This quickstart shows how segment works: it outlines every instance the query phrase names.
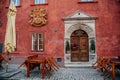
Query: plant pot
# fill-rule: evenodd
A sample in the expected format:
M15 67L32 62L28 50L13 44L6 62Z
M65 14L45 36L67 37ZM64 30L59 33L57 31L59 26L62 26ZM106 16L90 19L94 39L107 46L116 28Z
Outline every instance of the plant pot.
M70 51L66 51L66 54L70 54Z
M91 53L95 53L95 50L91 50Z

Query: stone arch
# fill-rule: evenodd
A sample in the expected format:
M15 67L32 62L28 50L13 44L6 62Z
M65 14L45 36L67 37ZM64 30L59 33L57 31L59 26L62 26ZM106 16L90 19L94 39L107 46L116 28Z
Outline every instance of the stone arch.
M65 37L70 37L70 36L72 33L73 32L76 30L80 29L84 31L88 34L88 37L92 37L95 36L94 31L93 33L94 30L85 24L75 24L71 26L67 29L66 34L68 35Z
M65 26L67 27L65 30L65 38L64 43L67 41L69 41L69 43L71 43L70 40L70 37L73 32L80 29L86 32L88 36L89 41L88 39L89 43L88 41L89 49L89 60L88 64L92 64L93 60L94 61L96 53L95 55L95 53L91 53L90 50L90 45L91 45L90 41L93 40L95 41L95 31L94 26L88 25L86 24L88 23L82 23L84 24L78 23L74 24L73 24L69 26ZM66 67L67 63L72 63L71 60L71 52L68 53L70 54L66 54L65 52L65 65ZM66 45L65 43L64 45ZM81 63L80 62L80 64L81 64ZM84 65L84 64L83 63L83 65Z

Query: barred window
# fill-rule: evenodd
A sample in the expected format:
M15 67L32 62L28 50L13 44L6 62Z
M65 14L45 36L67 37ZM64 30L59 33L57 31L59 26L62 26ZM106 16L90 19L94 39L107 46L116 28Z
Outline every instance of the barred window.
M43 51L44 47L43 49L44 46L43 33L32 33L32 51Z

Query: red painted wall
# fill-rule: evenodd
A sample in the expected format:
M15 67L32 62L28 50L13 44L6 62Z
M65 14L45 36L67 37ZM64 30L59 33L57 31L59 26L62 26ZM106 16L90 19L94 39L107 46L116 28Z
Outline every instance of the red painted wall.
M79 10L80 11L84 12L92 16L94 16L98 17L96 21L96 49L97 55L101 56L111 56L120 55L120 31L119 33L120 27L120 3L117 2L117 0L95 0L95 2L91 2L83 3L78 0L48 0L48 4L42 5L35 5L33 4L33 0L21 0L21 4L18 8L17 6L16 26L17 36L17 50L16 52L11 54L11 55L16 56L25 56L31 54L42 54L46 53L48 54L52 54L56 57L64 57L64 21L61 19L74 13ZM30 18L30 13L31 9L37 8L35 7L40 7L46 9L47 11L47 18L48 22L47 25L40 27L35 27L31 26L28 22ZM34 32L43 32L44 34L44 40L45 40L44 44L45 44L43 52L32 52L31 49L31 33ZM1 28L0 26L0 42L4 43L4 39L6 26L7 18L6 14L7 14L9 4L9 0L5 0L7 1L1 4L0 5L3 6L2 11L0 14L0 20L1 20L3 24ZM57 30L57 32L53 31L56 30Z
M120 8L120 3L117 2L117 0L100 0L99 3L99 7L100 11L98 16L98 20L96 22L96 33L97 39L96 37L97 45L97 51L98 55L111 56L115 56L120 55L120 31L119 33L120 25L120 10L119 6Z

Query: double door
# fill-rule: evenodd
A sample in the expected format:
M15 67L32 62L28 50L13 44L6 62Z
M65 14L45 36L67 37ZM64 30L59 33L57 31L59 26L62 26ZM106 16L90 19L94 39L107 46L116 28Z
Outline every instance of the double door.
M84 33L82 36L82 33L80 37L80 35L75 35L74 33L74 36L71 36L71 61L76 62L82 62L89 61L89 57L88 44L88 39L87 34L85 35Z

